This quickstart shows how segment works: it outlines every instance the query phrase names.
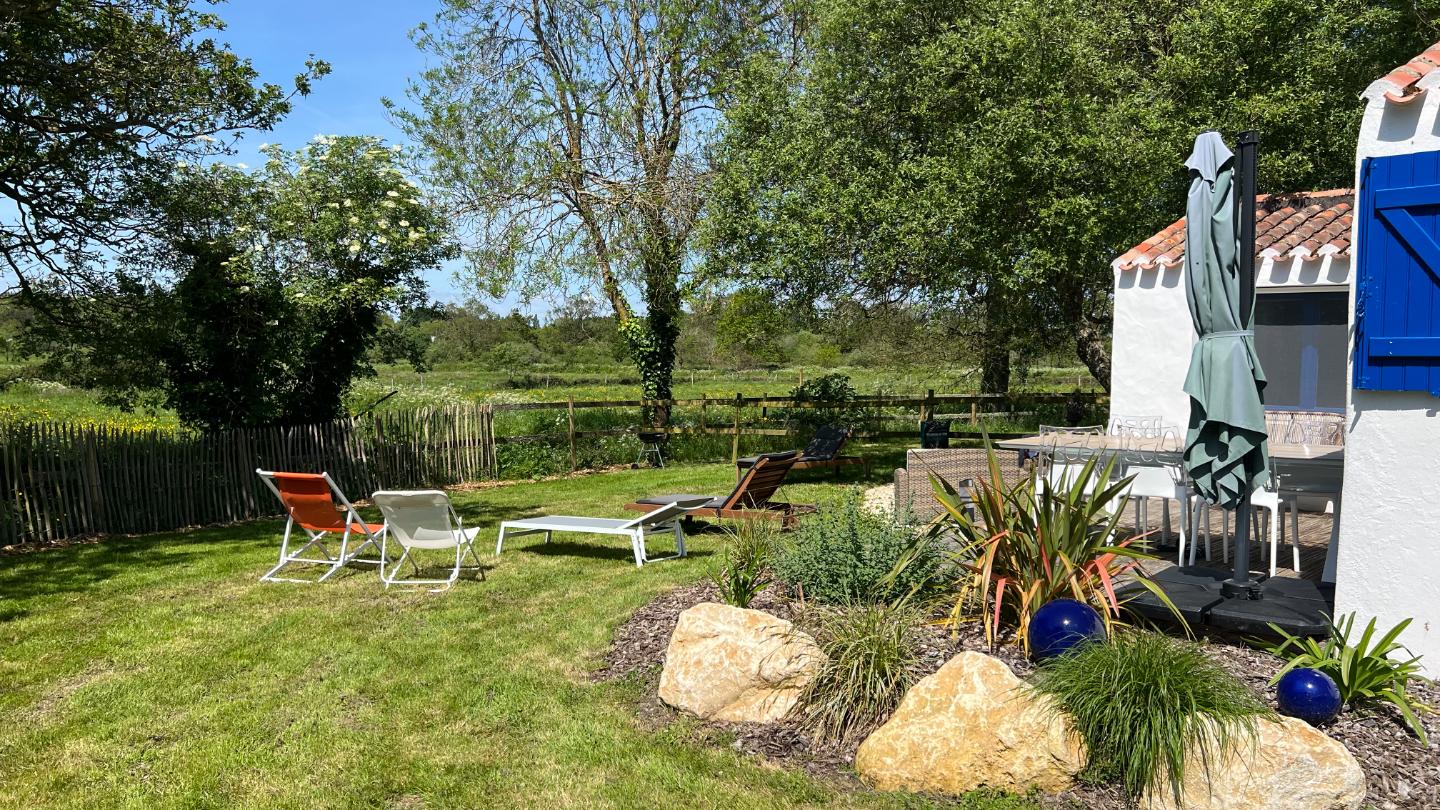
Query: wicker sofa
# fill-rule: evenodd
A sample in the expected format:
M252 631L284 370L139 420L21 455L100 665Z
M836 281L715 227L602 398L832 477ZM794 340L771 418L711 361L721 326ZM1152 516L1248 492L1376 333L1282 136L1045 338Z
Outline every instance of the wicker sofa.
M935 496L931 478L931 474L947 482L963 493L968 487L967 481L976 479L989 480L987 454L984 448L911 449L906 452L906 467L894 470L895 515L899 522L913 524L928 522L944 511ZM1028 472L1017 463L1017 454L1007 451L996 451L1002 477L1008 486L1018 483Z

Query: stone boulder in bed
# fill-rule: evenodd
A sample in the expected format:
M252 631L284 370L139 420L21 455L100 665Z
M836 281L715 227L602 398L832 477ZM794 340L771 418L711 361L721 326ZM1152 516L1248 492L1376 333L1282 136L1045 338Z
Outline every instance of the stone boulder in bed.
M1049 700L1030 689L1001 660L969 650L958 655L910 689L892 717L860 745L854 767L865 781L878 789L938 793L956 795L983 787L1023 793L1034 787L1054 793L1069 788L1085 762L1083 744L1064 717L1053 708Z
M792 623L758 610L743 609L716 603L701 603L682 612L668 646L659 686L659 697L668 705L703 718L733 722L767 723L780 720L789 712L823 656L811 637L794 629Z

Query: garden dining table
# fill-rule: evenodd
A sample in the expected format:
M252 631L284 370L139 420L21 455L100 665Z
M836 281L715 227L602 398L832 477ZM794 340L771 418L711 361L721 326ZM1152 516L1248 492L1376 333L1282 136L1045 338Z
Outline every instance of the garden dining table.
M1180 464L1184 442L1172 435L1159 438L1145 438L1126 436L1063 433L996 441L996 446L1002 449L1046 454L1059 453L1072 458L1083 458L1093 455L1114 456L1118 463ZM1277 478L1286 482L1286 489L1324 491L1333 490L1334 521L1321 580L1327 583L1334 583L1341 503L1339 493L1344 464L1344 447L1334 445L1278 443L1270 442L1268 447Z

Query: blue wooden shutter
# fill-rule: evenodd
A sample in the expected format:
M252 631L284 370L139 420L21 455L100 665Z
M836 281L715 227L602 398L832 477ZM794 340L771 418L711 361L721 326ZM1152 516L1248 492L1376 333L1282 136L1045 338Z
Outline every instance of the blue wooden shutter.
M1356 280L1355 388L1371 390L1422 391L1440 397L1440 151L1366 159L1362 169L1362 190L1358 223L1359 252Z

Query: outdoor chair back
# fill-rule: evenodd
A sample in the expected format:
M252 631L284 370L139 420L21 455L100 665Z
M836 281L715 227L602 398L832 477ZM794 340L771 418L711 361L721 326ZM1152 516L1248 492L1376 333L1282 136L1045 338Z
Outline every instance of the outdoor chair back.
M473 568L483 580L484 569L472 546L479 528L465 529L446 494L439 490L382 491L372 494L372 501L384 516L386 531L383 537L382 558L388 558L388 543L392 537L402 547L402 554L389 569L382 565L381 577L387 588L393 584L418 586L437 585L432 591L446 590L456 582L462 569ZM412 552L427 550L451 550L455 551L448 576L443 579L398 578L401 569L408 561L417 576L421 572ZM464 566L466 556L475 562L473 566Z
M692 498L677 501L658 507L654 510L626 523L619 527L624 530L641 529L649 529L663 525L668 524L676 518L683 516L691 510L709 502L709 498Z
M280 571L290 564L312 564L326 566L330 569L315 582L324 581L348 563L383 564L383 525L365 522L328 474L279 472L256 469L257 473L282 503L288 517L277 564L262 577L262 581L312 582L308 580L277 577ZM296 526L307 540L296 549L290 549ZM331 535L339 535L339 552L332 553L326 542ZM359 555L366 547L382 554L377 558L364 558ZM351 536L364 539L351 547ZM306 556L311 551L319 552L320 557Z
M837 425L826 425L819 428L810 442L803 451L803 458L808 461L825 460L834 459L841 451L851 432L849 428Z
M353 511L348 502L342 508L336 501L331 481L326 474L278 472L262 473L286 508L287 514L300 526L311 531L322 531L326 532L343 531ZM360 522L357 515L355 521Z
M781 453L762 454L741 479L731 494L727 496L720 508L725 509L754 508L764 508L783 483L790 470L800 458L798 451L788 451Z
M438 490L419 491L381 491L374 493L372 500L384 517L390 535L404 548L438 549L455 547L457 540L457 533L462 524L445 493Z
M943 449L949 447L949 434L952 420L946 419L923 420L920 424L920 434L921 449Z

